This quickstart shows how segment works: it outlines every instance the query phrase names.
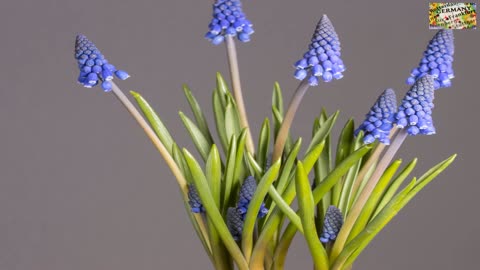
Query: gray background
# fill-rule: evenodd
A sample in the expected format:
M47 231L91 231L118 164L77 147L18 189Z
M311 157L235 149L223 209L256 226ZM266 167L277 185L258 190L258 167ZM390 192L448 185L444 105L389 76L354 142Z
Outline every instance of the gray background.
M75 83L78 73L73 55L74 37L80 32L88 36L115 65L130 72L132 77L119 85L125 90L136 89L151 101L181 146L193 148L177 114L179 110L189 112L181 90L181 83L189 83L211 118L209 103L216 71L227 72L224 46L214 47L203 39L211 13L210 1L155 1L151 0L119 1L67 0L3 1L0 5L0 122L2 126L0 145L0 270L161 269L210 269L210 264L192 230L183 208L174 178L142 131L113 96L98 89L85 89ZM255 138L264 116L270 116L271 89L275 80L281 82L287 100L298 83L292 76L292 63L303 54L315 25L322 14L328 14L341 38L343 58L347 68L344 79L311 89L298 113L294 127L295 136L309 137L311 122L323 105L330 111L341 109L340 127L350 115L360 122L379 93L387 87L393 87L401 97L407 89L404 81L412 68L417 64L428 41L435 32L427 28L427 1L335 1L301 0L296 1L244 0L244 9L255 25L256 32L251 43L239 45L240 66L248 112ZM402 212L374 241L359 259L355 269L477 269L478 245L478 172L478 90L479 31L456 31L455 77L453 87L436 91L434 117L438 133L434 136L409 138L399 156L406 161L415 156L421 157L416 175L455 152L460 153L457 161ZM311 269L311 260L303 240L298 236L288 258L288 269Z

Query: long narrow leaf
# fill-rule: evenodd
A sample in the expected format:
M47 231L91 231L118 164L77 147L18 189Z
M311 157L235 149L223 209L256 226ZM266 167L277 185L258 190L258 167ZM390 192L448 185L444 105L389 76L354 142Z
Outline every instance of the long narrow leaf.
M255 192L249 204L248 210L246 214L242 236L242 249L245 256L248 261L252 252L253 240L253 234L256 220L263 201L267 193L269 188L278 176L279 171L280 167L280 160L276 161L259 182Z
M312 148L314 146L321 142L327 137L331 130L339 114L339 110L337 112L330 116L325 122L319 129L312 139L312 140L306 152L308 153Z
M229 231L218 208L217 208L213 197L210 191L207 180L200 166L193 156L184 148L184 155L191 172L192 172L194 183L209 219L214 225L220 237L233 258L240 269L244 270L248 270L248 265L239 248Z
M270 138L270 124L268 118L266 118L263 123L260 132L257 150L257 157L256 159L259 165L265 170L267 161L268 159L269 152Z
M184 93L190 106L195 118L197 125L199 129L210 144L213 144L213 141L212 136L208 127L207 121L201 108L198 102L187 85L183 85L183 87Z
M174 141L168 130L163 123L160 118L149 104L139 93L133 91L129 91L134 98L156 134L164 145L167 150L171 152Z
M196 147L205 162L207 160L210 149L212 145L205 137L198 127L185 115L184 116L183 112L179 112L179 114L181 118L183 123L190 135Z
M310 250L310 252L314 262L314 269L323 270L329 270L328 256L323 246L320 241L316 230L314 218L315 214L314 212L315 206L309 180L301 162L297 162L296 179L296 188L298 196L298 202L300 210L300 215L302 222L305 238Z
M229 142L227 138L225 127L225 108L222 103L220 95L224 95L218 92L221 92L217 90L216 89L213 93L212 97L213 109L216 127L217 133L219 137L222 147L225 154L228 150L228 144Z

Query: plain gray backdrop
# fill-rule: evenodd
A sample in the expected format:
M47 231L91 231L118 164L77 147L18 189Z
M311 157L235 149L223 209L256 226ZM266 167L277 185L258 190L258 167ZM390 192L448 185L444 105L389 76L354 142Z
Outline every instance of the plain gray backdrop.
M181 89L182 82L189 84L211 119L210 99L216 70L228 74L224 46L213 46L203 38L211 15L211 1L97 0L3 0L0 4L0 122L2 126L0 139L0 270L96 270L211 269L211 265L189 223L173 176L146 136L112 94L102 92L100 88L86 89L76 83L78 71L73 55L75 34L82 33L92 40L113 64L128 71L133 77L118 84L122 89L139 91L151 102L181 146L193 148L178 116L179 109L191 115ZM309 139L312 120L324 105L329 112L338 109L342 111L338 128L350 117L360 122L380 92L389 87L396 89L400 99L408 88L404 82L410 71L419 61L428 41L436 31L428 29L428 5L426 1L336 1L302 0L292 1L244 0L244 10L253 23L256 31L250 43L237 45L245 100L255 139L264 117L269 117L273 81L280 81L287 102L298 83L293 77L292 63L302 55L322 14L328 14L340 36L343 57L347 70L342 80L311 88L296 117L292 134ZM479 75L478 70L480 39L478 30L465 31L457 30L455 34L455 77L453 87L436 91L434 115L437 132L434 136L409 138L398 155L406 162L417 155L420 160L415 176L454 153L459 153L457 161L405 208L372 243L360 257L354 269L477 269L479 242L478 194L480 187L478 176L478 133ZM297 236L287 261L287 269L311 269L311 259L303 239Z

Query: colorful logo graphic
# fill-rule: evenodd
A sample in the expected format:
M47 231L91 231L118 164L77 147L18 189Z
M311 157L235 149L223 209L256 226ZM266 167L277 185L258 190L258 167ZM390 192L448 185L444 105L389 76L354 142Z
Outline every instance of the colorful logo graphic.
M429 3L429 29L476 29L476 3Z

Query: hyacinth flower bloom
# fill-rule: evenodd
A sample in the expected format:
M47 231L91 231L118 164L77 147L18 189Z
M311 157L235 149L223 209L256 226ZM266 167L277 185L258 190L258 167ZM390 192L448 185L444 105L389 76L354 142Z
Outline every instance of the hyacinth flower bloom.
M420 78L428 74L434 77L434 89L437 90L437 89L451 86L451 81L454 77L454 73L452 67L454 51L454 38L453 31L449 29L440 29L434 36L429 43L418 66L412 70L410 76L406 82L408 85L412 85Z
M213 45L218 45L224 42L226 36L237 37L240 42L250 42L250 35L254 33L253 25L246 17L242 9L242 4L240 0L216 0L213 6L213 17L209 25L209 30L205 36Z
M94 43L89 40L85 35L77 35L75 45L75 54L80 72L78 79L78 82L85 87L90 88L97 85L101 82L102 89L107 92L112 90L112 82L114 75L122 80L128 79L129 74L122 70L117 70L115 66L109 63L102 53L97 48Z
M304 55L304 57L295 63L296 70L295 74L295 78L302 80L294 94L289 105L281 126L276 139L272 159L274 161L278 160L281 156L288 136L289 130L302 99L310 86L318 85L318 78L321 77L324 82L329 82L333 79L341 79L345 70L344 62L340 57L340 42L337 34L328 16L324 14L318 23L313 35L309 49Z
M248 207L257 187L256 179L252 176L248 176L244 181L240 189L239 198L237 205L237 209L238 211L242 216L242 220L245 220L246 214L248 210ZM258 218L262 218L263 217L268 213L268 209L265 206L263 202L260 209L260 210L258 214Z
M323 243L327 243L335 240L339 231L343 224L343 216L340 210L336 207L332 205L328 208L325 216L322 234L320 236L320 241Z
M327 16L323 15L316 28L307 51L302 58L295 63L296 72L295 73L295 79L302 80L308 77L308 81L311 86L318 86L319 78L325 82L329 82L333 79L341 79L345 70L345 67L341 58L341 50L339 38L331 22Z
M408 134L414 136L418 134L428 135L435 134L435 129L432 118L432 114L435 84L435 77L427 75L419 79L406 94L400 106L396 115L396 124L398 128L406 128Z
M245 42L250 41L250 35L254 33L253 25L247 18L242 9L242 4L240 0L215 0L213 7L213 17L209 25L209 30L205 36L213 45L218 45L225 41L227 50L227 54L233 91L239 114L239 118L242 128L247 128L247 149L252 155L254 152L254 146L244 102L242 91L236 46L233 37L237 37L238 41Z
M373 143L377 139L382 143L386 145L390 145L390 137L389 139L390 131L392 130L395 119L395 115L397 111L397 104L396 97L395 93L393 89L387 89L380 95L376 102L372 107L368 113L366 114L366 118L363 123L359 126L355 132L357 136L360 131L364 131L363 143L368 144Z

